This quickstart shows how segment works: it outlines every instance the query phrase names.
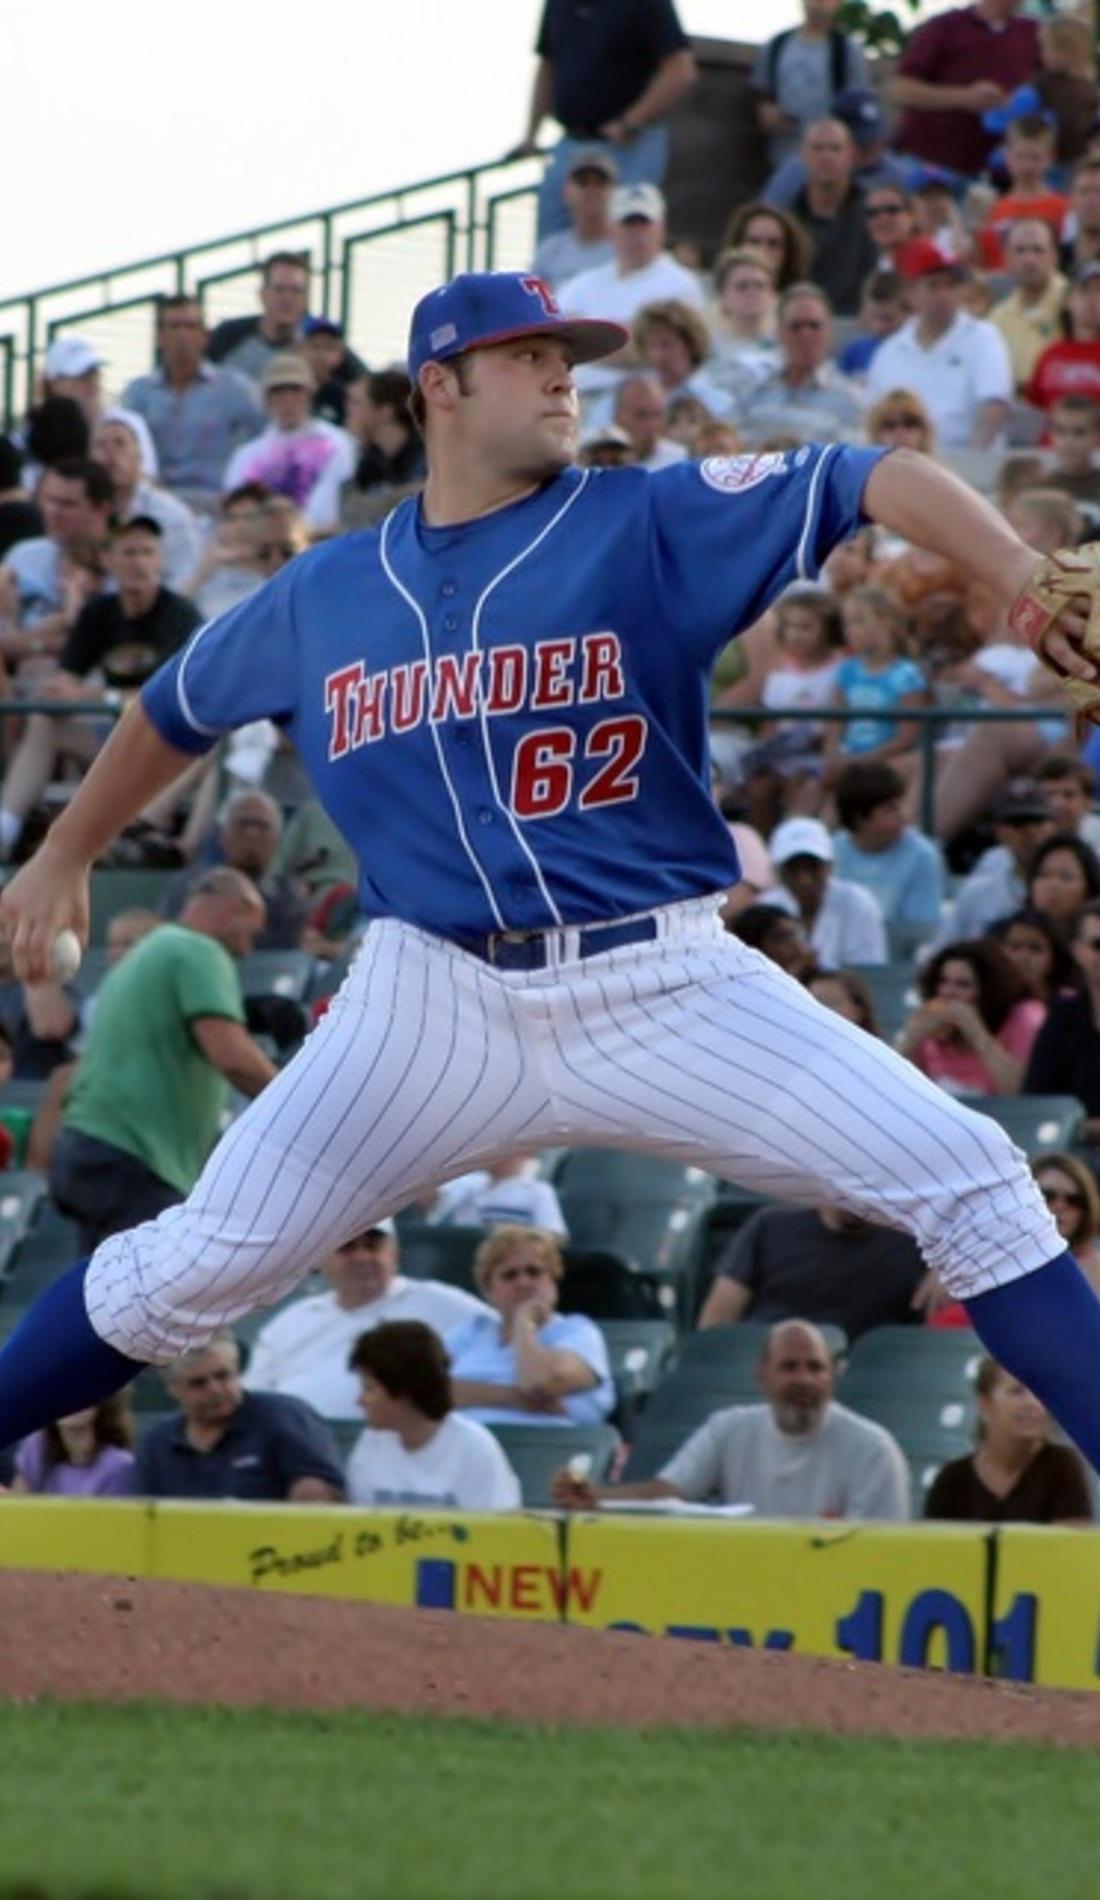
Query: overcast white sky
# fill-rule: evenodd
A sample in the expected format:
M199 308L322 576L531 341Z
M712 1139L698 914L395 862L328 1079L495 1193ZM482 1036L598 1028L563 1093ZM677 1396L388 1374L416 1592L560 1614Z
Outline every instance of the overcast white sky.
M20 154L21 187L11 194L0 259L0 298L30 291L74 276L489 160L520 136L533 66L531 52L542 0L325 0L316 11L280 0L186 0L177 8L152 0L55 0L49 5L4 7L4 116L8 150ZM763 37L800 17L795 0L677 0L686 30L716 38Z

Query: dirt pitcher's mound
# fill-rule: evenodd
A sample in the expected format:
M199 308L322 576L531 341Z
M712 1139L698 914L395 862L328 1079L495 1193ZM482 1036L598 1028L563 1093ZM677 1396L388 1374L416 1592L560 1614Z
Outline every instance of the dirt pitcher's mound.
M0 1697L123 1700L135 1698L316 1709L359 1708L501 1717L558 1723L750 1725L913 1736L972 1737L1100 1747L1100 1695L1047 1691L937 1674L716 1646L297 1596L264 1596L239 1590L75 1575L0 1573L0 1625L10 1636L0 1652Z

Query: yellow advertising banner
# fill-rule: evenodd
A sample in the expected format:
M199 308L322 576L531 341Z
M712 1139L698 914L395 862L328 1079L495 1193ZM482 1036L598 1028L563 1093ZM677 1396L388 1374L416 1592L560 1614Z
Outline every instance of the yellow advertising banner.
M565 1594L570 1622L802 1653L946 1668L959 1673L979 1672L983 1666L988 1531L978 1526L877 1526L834 1523L725 1522L591 1516L572 1519L567 1542Z
M62 1497L6 1497L0 1506L0 1568L55 1570L141 1576L149 1573L154 1507L140 1501L86 1500Z
M991 1673L1025 1682L1079 1689L1100 1687L1100 1540L1095 1533L1028 1525L1005 1525L998 1530L991 1646Z
M227 1506L166 1502L158 1504L154 1515L151 1574L163 1578L286 1592L347 1597L388 1604L437 1608L530 1620L563 1620L559 1525L551 1517L455 1514L238 1504Z

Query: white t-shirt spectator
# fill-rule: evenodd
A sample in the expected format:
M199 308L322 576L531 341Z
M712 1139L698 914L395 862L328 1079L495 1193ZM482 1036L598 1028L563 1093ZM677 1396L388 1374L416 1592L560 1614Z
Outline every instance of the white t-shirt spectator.
M971 446L973 441L978 407L986 401L1012 402L1013 380L1009 355L1003 338L994 324L961 311L949 329L929 348L917 342L917 319L911 319L879 345L871 361L866 386L871 402L897 388L917 394L932 415L940 448Z
M616 261L576 275L566 284L559 300L566 315L613 320L630 328L639 311L648 303L677 298L703 314L706 300L698 277L668 253L662 252L648 265L639 270L621 273ZM582 395L614 387L624 373L621 365L608 366L601 362L578 366L574 379Z
M385 1322L419 1320L432 1327L445 1342L461 1325L488 1311L481 1301L463 1290L432 1280L417 1281L397 1274L383 1297L351 1310L341 1307L331 1290L296 1301L268 1320L254 1343L243 1381L247 1390L274 1392L304 1400L326 1419L359 1417L359 1376L348 1369L348 1358L359 1336Z
M560 1238L567 1238L567 1230L557 1192L549 1182L524 1176L514 1176L493 1182L487 1172L479 1171L459 1177L441 1188L439 1198L428 1215L431 1224L490 1226L512 1224L542 1228Z
M815 667L801 668L780 665L770 670L765 677L761 691L761 703L776 713L795 709L811 709L829 706L840 662L839 655Z
M497 1441L486 1427L454 1411L446 1416L429 1442L414 1450L407 1449L395 1432L366 1429L353 1448L347 1465L347 1498L350 1503L374 1507L415 1506L422 1509L454 1509L466 1511L511 1511L521 1507L521 1484Z
M751 1505L760 1515L797 1518L816 1517L902 1521L909 1516L908 1472L900 1447L885 1429L833 1401L815 1431L796 1435L780 1432L769 1405L737 1406L714 1412L658 1473L687 1500Z
M871 892L834 874L829 880L823 900L810 934L810 942L824 965L834 969L856 964L883 964L888 960L885 927L880 909ZM785 886L777 884L767 901L795 916L799 914L799 905Z

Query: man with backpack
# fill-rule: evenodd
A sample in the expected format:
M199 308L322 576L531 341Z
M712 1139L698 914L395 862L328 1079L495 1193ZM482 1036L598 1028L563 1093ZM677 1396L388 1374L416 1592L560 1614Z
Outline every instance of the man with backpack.
M799 27L781 32L759 47L751 78L760 129L767 136L769 161L773 168L797 149L804 129L813 122L831 116L836 96L852 88L868 88L870 83L865 54L858 42L833 27L841 0L803 0L804 21Z

